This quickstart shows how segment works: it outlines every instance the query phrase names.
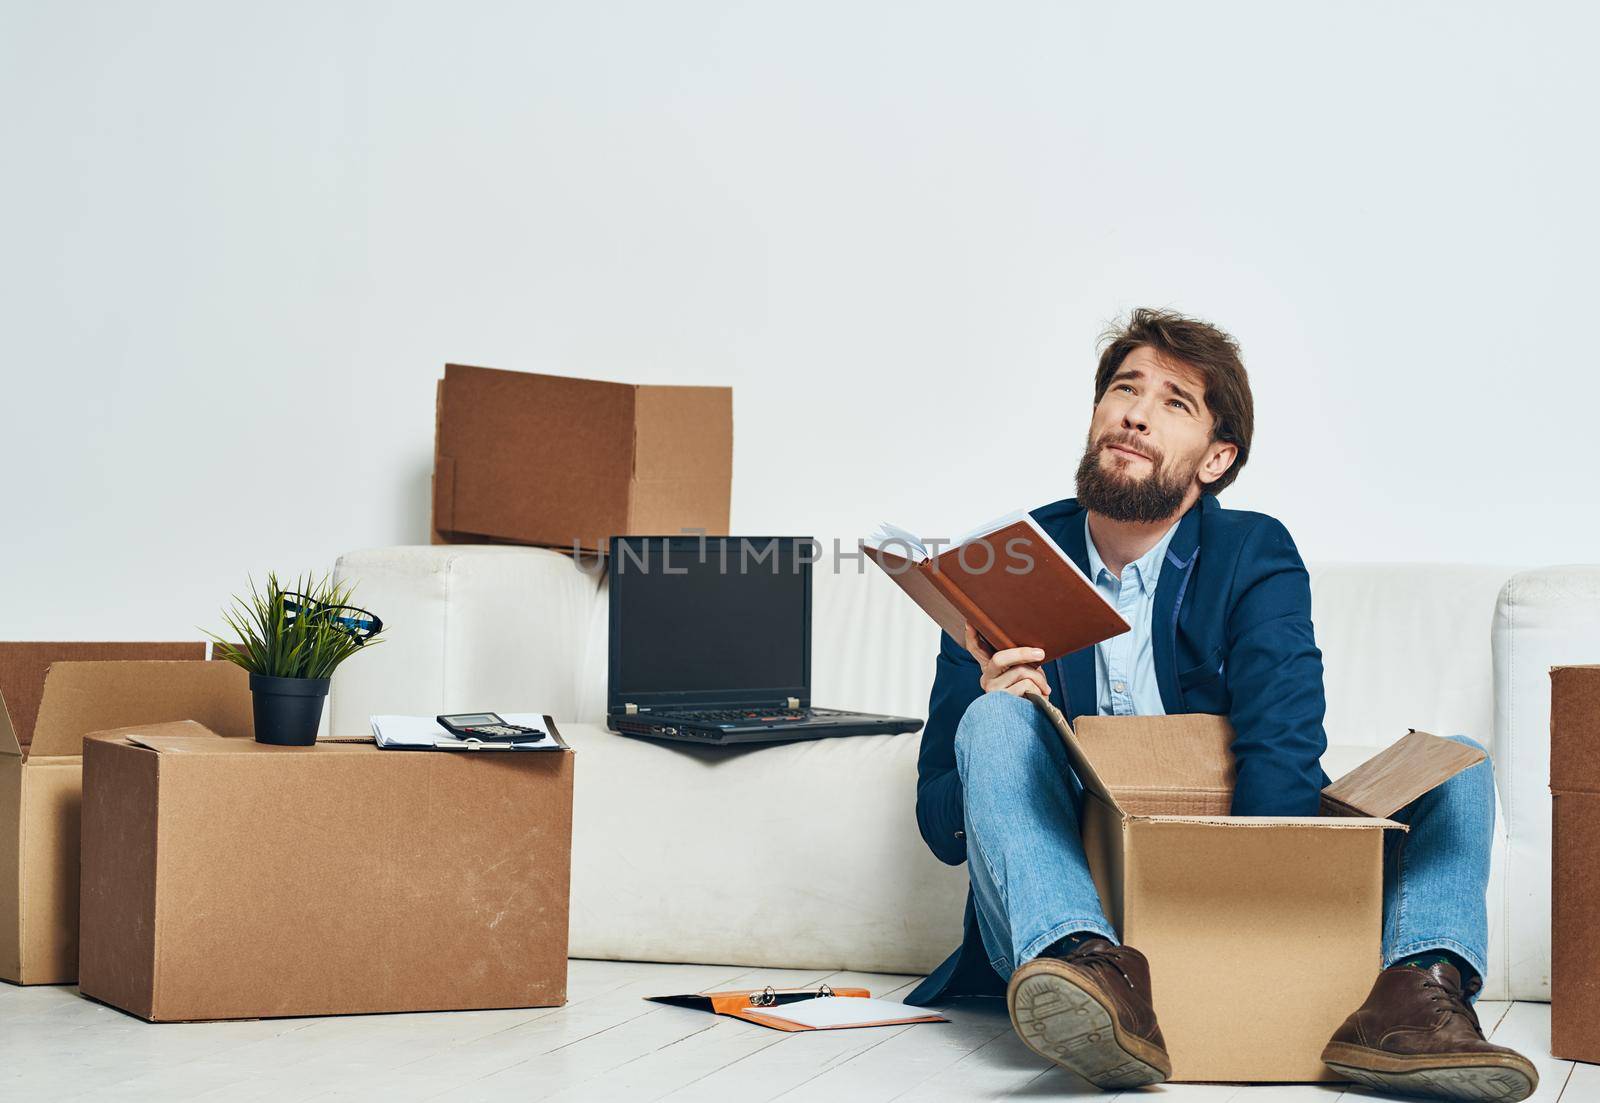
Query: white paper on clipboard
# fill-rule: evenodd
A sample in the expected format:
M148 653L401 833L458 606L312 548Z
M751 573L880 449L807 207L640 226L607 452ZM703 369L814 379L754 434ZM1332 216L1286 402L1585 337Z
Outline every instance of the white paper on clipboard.
M853 998L825 996L766 1008L752 1008L744 1014L789 1022L813 1029L827 1029L925 1022L947 1022L947 1018L936 1013L897 1002L872 998Z

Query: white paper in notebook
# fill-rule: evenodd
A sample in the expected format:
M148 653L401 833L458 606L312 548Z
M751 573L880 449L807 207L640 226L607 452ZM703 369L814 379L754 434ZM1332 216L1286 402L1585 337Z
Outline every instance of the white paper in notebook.
M468 749L469 745L438 724L435 718L422 716L375 715L369 717L375 741L381 748ZM509 724L537 729L539 734L514 745L519 749L556 749L560 746L544 730L544 713L506 713L501 718ZM505 749L513 745L503 744L479 749Z
M897 1002L870 998L846 997L819 997L768 1008L752 1009L746 1014L775 1018L817 1029L857 1026L920 1019L947 1021L935 1012Z

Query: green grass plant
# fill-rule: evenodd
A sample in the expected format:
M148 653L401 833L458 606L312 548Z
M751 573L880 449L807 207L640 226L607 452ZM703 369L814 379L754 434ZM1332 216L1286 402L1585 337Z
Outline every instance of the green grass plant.
M265 590L259 589L252 578L248 596L234 596L234 605L221 614L233 635L231 639L209 632L216 657L230 661L252 673L265 676L314 679L328 677L346 659L377 640L372 636L364 641L333 618L330 609L349 605L353 587L309 574L296 579L286 588L274 573L268 573ZM286 593L310 598L307 608L298 615L292 614L285 602Z

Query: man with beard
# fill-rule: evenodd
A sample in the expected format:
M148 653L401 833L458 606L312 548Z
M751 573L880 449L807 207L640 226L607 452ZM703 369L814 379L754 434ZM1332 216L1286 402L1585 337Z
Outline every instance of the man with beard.
M1026 646L991 652L969 627L962 642L943 635L919 762L917 814L922 837L942 862L969 865L964 944L907 999L917 1005L957 995L1005 995L1014 1026L1028 1047L1106 1089L1158 1083L1171 1073L1152 998L1148 962L1135 947L1120 944L1093 885L1079 832L1080 791L1053 727L1022 694L1043 694L1068 716L1210 713L1228 716L1234 730L1235 816L1316 816L1327 780L1318 763L1325 748L1323 668L1313 632L1308 574L1286 528L1271 516L1221 508L1216 499L1247 462L1253 433L1253 400L1237 343L1215 326L1169 312L1141 309L1107 335L1095 377L1093 417L1077 475L1078 496L1042 507L1032 515L1133 627L1128 632L1045 665L1043 652ZM1521 1100L1536 1088L1537 1071L1521 1054L1486 1042L1472 1008L1486 963L1486 894L1494 811L1493 779L1487 759L1431 791L1397 815L1411 831L1385 833L1383 967L1368 998L1330 1039L1322 1058L1343 1075L1403 1093L1466 1099Z

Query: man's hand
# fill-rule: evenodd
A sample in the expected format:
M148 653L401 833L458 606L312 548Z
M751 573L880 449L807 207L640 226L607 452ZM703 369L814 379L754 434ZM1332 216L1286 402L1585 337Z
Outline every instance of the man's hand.
M981 667L980 687L986 692L1003 691L1020 697L1028 692L1036 692L1047 698L1050 694L1049 682L1040 665L1045 653L1038 648L1022 647L1005 649L997 652L991 651L968 622L965 626L965 647Z

